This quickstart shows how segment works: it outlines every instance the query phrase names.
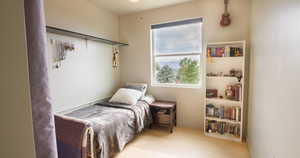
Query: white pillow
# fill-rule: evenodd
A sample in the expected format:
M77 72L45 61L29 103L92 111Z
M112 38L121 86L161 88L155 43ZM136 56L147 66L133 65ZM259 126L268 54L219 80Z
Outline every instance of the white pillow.
M143 97L142 100L149 104L151 104L156 101L155 100L154 96L150 95L147 95Z
M142 97L145 96L147 90L147 86L149 86L145 83L126 83L126 86L142 86L143 87L142 96Z
M143 93L137 90L122 88L120 88L113 96L109 101L110 102L116 103L120 103L132 105L135 105L140 98L141 98L142 94Z

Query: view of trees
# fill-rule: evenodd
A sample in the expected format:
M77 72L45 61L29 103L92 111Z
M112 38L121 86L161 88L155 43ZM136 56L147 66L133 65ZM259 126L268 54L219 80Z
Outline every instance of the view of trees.
M177 69L177 70L168 65L163 65L165 66L161 67L157 64L156 69L157 73L156 80L160 83L169 83L188 84L197 84L199 81L199 64L197 60L194 60L190 58L185 58L181 60L179 64L179 69Z
M173 69L168 65L164 65L162 68L158 67L156 68L158 69L157 72L158 70L157 76L156 78L159 83L171 83L175 82L176 77L176 73L175 73L174 69Z
M178 77L181 83L188 84L197 84L199 81L199 66L198 61L190 59L191 58L184 58L184 59L180 61L180 68L178 72Z

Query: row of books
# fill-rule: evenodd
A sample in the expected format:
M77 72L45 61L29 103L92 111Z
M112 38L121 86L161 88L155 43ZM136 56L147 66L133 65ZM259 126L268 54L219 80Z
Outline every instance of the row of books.
M223 119L226 119L236 121L241 121L241 108L236 106L216 106L212 104L208 104L207 106L206 104L206 116L211 117Z
M210 57L236 57L243 56L243 49L238 47L231 47L228 46L224 47L213 47L207 48L207 56Z
M240 137L240 125L238 124L234 124L223 122L214 121L210 120L206 120L206 132L209 133L218 133L222 135L224 134L228 134L238 137Z
M226 99L228 99L236 101L241 101L242 99L242 84L240 83L235 83L233 84L227 85L225 91L225 95Z

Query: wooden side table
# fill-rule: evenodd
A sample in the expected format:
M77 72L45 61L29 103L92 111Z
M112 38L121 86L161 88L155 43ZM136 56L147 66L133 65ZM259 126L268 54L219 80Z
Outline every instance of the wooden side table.
M150 107L153 118L153 125L168 127L171 134L173 131L174 126L176 126L176 102L166 101L155 101L154 103L150 104ZM160 121L160 118L158 117L163 117L158 113L161 112L164 111L164 113L163 115L165 120L162 124Z

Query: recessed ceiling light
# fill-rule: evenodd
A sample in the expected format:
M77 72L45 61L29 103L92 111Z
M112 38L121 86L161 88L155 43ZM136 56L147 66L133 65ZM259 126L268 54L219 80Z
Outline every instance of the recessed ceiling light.
M139 0L129 0L130 2L135 3L139 2Z

